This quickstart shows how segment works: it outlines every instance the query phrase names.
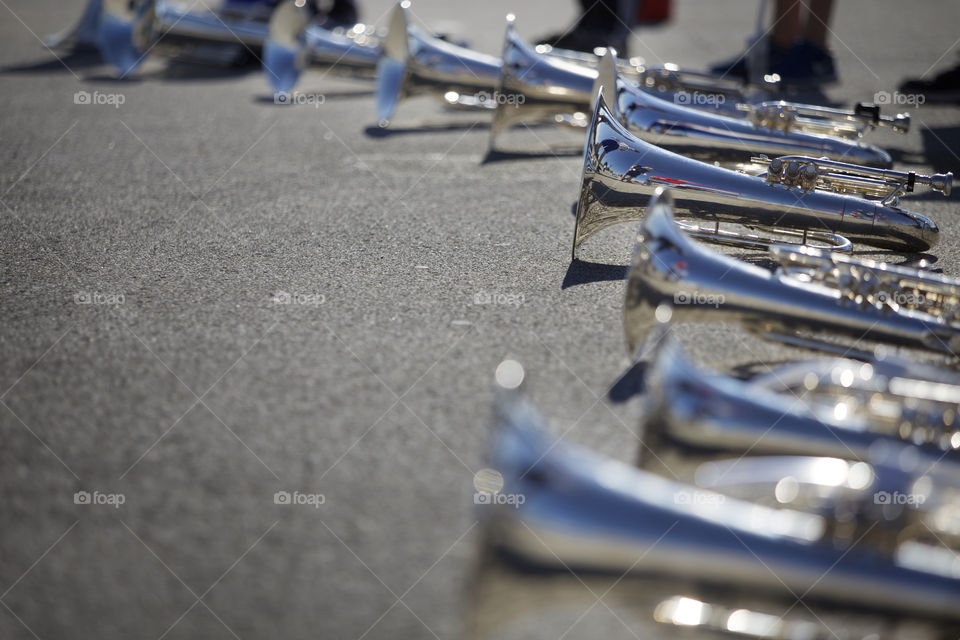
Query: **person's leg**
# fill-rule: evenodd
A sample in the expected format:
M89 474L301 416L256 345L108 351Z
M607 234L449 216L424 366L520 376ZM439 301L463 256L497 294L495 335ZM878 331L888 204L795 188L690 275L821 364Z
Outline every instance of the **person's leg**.
M837 79L835 61L827 46L827 40L830 32L829 28L833 7L833 0L804 0L808 5L809 9L806 20L801 36L791 51L790 57L793 67L803 69L803 75L808 75L813 83L831 82Z
M804 30L804 39L809 42L823 49L827 49L827 41L833 6L833 0L809 0L809 13Z
M792 46L797 40L801 33L801 18L804 13L805 6L803 0L777 0L774 13L772 30L770 38L773 45L786 49Z

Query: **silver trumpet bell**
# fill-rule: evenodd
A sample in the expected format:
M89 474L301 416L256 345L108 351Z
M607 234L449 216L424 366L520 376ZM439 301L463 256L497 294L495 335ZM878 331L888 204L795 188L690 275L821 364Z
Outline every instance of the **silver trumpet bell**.
M90 0L77 24L56 34L50 35L43 39L43 45L51 49L60 49L76 51L92 51L97 49L97 30L101 18L102 0Z
M585 56L571 57L556 55L542 53L520 37L516 30L514 15L507 18L502 64L496 90L496 108L491 128L490 147L496 150L498 136L510 127L522 122L533 124L554 123L582 127L587 125L586 114L594 97L593 87L598 71L583 63L592 59Z
M486 576L510 566L524 589L517 594L528 598L536 586L548 590L571 573L582 591L585 583L607 575L625 590L629 602L610 603L651 623L685 628L685 637L827 638L829 630L821 615L807 617L794 610L798 599L828 617L834 612L850 625L874 619L877 637L931 637L956 631L960 618L957 602L960 578L944 569L943 558L957 556L941 546L908 542L891 551L873 543L873 538L849 537L843 518L877 519L886 533L894 536L903 509L883 510L871 500L842 500L900 488L907 492L914 478L879 467L845 465L849 478L842 496L811 513L785 504L773 508L666 478L561 442L548 434L540 414L515 391L501 391L497 409L497 433L492 466L496 479L494 494L515 500L491 499L477 508L484 528L483 555L474 584L474 598L497 593ZM808 479L825 458L776 458L781 476ZM593 591L593 599L619 593L612 587ZM472 628L481 627L486 620L482 610L472 617ZM658 630L646 625L646 635Z
M311 9L305 4L296 0L287 0L275 8L270 20L268 36L263 45L263 67L268 80L276 93L289 93L294 87L306 65L321 67L338 74L369 78L375 78L377 64L382 54L380 35L371 25L358 24L349 28L327 29L311 22L313 17Z
M270 7L260 4L229 5L221 11L195 12L192 6L175 0L103 0L102 14L98 30L97 41L100 51L106 62L114 67L121 77L134 72L154 49L158 48L170 55L196 55L219 63L231 63L250 49L259 50L267 37Z
M633 134L644 141L674 150L684 155L712 160L726 159L743 161L759 154L781 155L788 154L825 156L829 158L862 164L889 167L892 163L890 155L880 148L844 138L785 127L771 127L746 119L725 116L695 108L674 102L658 98L621 77L617 70L616 53L608 52L601 60L593 96L602 86L606 104L614 116ZM675 99L697 94L675 93Z
M752 456L773 455L811 455L865 462L903 462L921 474L934 472L951 476L960 484L960 442L954 447L949 433L942 439L915 444L910 431L889 428L887 424L872 421L869 416L850 415L846 402L841 399L809 405L790 391L778 393L760 385L700 369L689 360L674 340L664 336L658 343L644 376L645 406L642 430L644 444L657 456L641 456L648 464L675 467L669 452L681 451L680 458L714 458L718 455L747 453ZM897 397L880 395L875 400L892 405L902 401ZM959 521L952 535L960 535ZM960 434L955 426L952 433Z
M378 63L377 76L376 102L378 122L386 127L400 100L416 95L437 94L452 105L483 106L481 96L487 96L495 88L501 64L500 58L476 52L429 35L411 23L408 17L409 0L404 0L394 8L382 46L383 54Z
M812 348L837 348L832 339L842 336L857 341L863 340L950 354L960 351L960 327L925 313L859 304L846 299L836 289L780 272L771 272L710 250L683 232L673 220L671 194L661 190L654 195L641 226L628 281L624 309L624 326L629 349L634 352L657 321L672 317L681 322L715 321L740 323L747 330L762 336Z
M682 218L709 223L710 229L687 226L697 237L724 244L757 248L770 245L771 241L719 229L720 223L734 223L752 228L796 235L804 245L815 233L834 249L849 248L848 240L900 251L925 251L937 243L940 229L927 217L895 206L896 193L926 181L948 188L952 176L922 176L810 158L790 158L768 160L767 172L756 174L719 167L664 150L631 134L610 110L601 92L598 98L584 148L584 160L573 245L574 259L585 239L607 227L620 222L639 220L653 193L660 187L672 188L677 211ZM883 184L883 202L860 196L877 193Z

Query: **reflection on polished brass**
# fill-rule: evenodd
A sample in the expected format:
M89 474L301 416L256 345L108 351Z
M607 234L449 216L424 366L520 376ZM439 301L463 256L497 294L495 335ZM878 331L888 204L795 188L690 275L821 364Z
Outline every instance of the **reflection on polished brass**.
M776 469L780 478L803 486L796 491L766 487L775 496L770 506L736 497L738 493L761 496L747 471L763 458L752 459L728 481L719 467L705 470L703 482L723 491L669 479L558 441L548 434L539 413L515 390L500 390L497 407L497 432L492 465L502 478L500 494L524 499L483 501L477 508L483 527L483 543L471 592L468 638L522 637L523 623L534 624L537 607L548 623L554 614L541 612L554 599L559 611L568 611L576 595L563 587L566 580L595 601L599 593L642 638L686 628L689 637L749 636L771 640L785 637L828 638L835 616L842 616L844 628L860 638L875 632L877 638L935 638L960 629L960 611L956 606L960 577L949 563L957 554L940 543L908 539L884 548L870 538L850 537L849 517L861 526L893 531L914 516L912 508L892 508L870 498L880 492L928 490L916 475L892 468L825 458L782 457L770 460L763 472ZM791 502L801 495L816 497L815 486L824 490L817 509L806 499L799 508ZM812 617L794 610L798 593L802 595ZM945 504L957 510L957 494L951 494Z
M812 188L786 180L770 180L766 171L757 174L730 170L667 151L634 136L617 120L600 92L586 140L573 246L574 259L584 239L615 223L639 220L656 189L667 186L673 190L677 214L684 219L707 223L714 230L702 230L698 237L717 240L727 244L739 244L736 236L720 236L714 233L721 223L734 223L757 229L793 230L802 233L801 243L806 244L807 234L820 233L840 234L854 242L902 251L924 251L936 244L940 231L931 219L892 204L824 189L818 183ZM876 180L863 177L864 191L873 192Z
M771 272L710 250L684 233L673 220L671 193L658 190L650 204L640 230L629 275L624 306L624 323L628 346L633 353L659 320L672 316L679 321L733 322L756 334L777 339L802 341L807 346L826 346L831 339L845 338L858 344L862 341L885 343L947 354L960 352L960 328L929 314L861 304L841 296L838 291L780 272Z

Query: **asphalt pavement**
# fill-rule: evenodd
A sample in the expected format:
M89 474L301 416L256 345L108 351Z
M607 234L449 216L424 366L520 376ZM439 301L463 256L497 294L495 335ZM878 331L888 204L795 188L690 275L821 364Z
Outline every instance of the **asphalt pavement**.
M376 127L371 83L309 73L300 87L324 94L322 105L276 106L261 71L211 69L154 58L130 80L115 81L96 55L54 55L37 38L69 25L82 10L80 2L5 0L0 25L0 311L0 638L60 638L457 638L461 633L479 530L473 503L473 475L487 464L493 370L507 356L525 363L529 393L559 435L628 462L636 456L637 401L613 402L607 393L629 364L619 316L632 229L612 228L583 249L588 265L570 265L569 256L581 160L577 154L534 158L488 157L488 125L445 113L428 99L402 104L393 130ZM842 79L823 98L843 105L894 90L903 79L956 64L960 4L950 1L843 0L837 3L832 40ZM715 2L676 0L672 23L638 30L631 54L697 68L740 51L754 21L757 0ZM526 38L561 30L576 17L573 2L417 0L412 10L420 22L469 40L480 52L499 52L505 14L513 11ZM927 104L909 107L914 125L907 136L879 131L870 140L891 150L900 169L960 170L960 108ZM797 355L721 325L690 325L677 331L697 362L720 369L777 362ZM620 637L652 631L596 606L583 618L546 612L519 637ZM958 197L914 196L904 201L941 225L943 241L925 258L944 273L959 277ZM366 0L365 20L383 22L391 2ZM100 104L78 104L77 92L105 95Z

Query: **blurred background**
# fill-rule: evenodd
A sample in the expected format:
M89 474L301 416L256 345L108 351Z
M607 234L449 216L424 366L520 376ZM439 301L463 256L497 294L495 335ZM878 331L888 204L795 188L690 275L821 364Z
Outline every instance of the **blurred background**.
M300 87L324 94L323 105L277 106L260 69L211 69L152 57L133 77L117 81L94 54L53 55L39 39L75 22L83 3L4 0L0 42L0 284L0 437L0 638L460 638L479 536L472 479L485 465L490 438L491 374L505 356L525 363L530 393L559 435L630 463L635 458L637 402L610 393L629 364L619 319L630 233L620 229L598 239L589 258L602 266L571 272L569 255L581 161L577 155L486 161L489 130L483 122L418 130L417 121L444 115L431 102L402 104L393 133L377 129L371 84L308 72ZM831 27L840 83L824 90L825 100L847 106L896 89L905 78L933 75L958 63L960 5L951 0L910 3L892 0L837 0ZM758 0L674 0L671 21L631 35L630 54L700 70L740 52L754 27ZM529 39L566 29L578 16L574 2L417 0L411 9L422 24L468 41L476 51L499 53L506 13L516 13L519 32ZM899 169L960 170L960 106L926 103L913 107L909 136L877 131L870 141L890 150ZM668 637L590 599L543 611L519 627L517 638ZM691 327L681 335L698 362L715 367L778 362L797 355L719 325ZM904 202L940 223L944 240L927 258L947 275L958 276L957 198L917 195ZM392 2L362 1L363 21L383 24ZM83 91L122 96L111 104L77 103Z

